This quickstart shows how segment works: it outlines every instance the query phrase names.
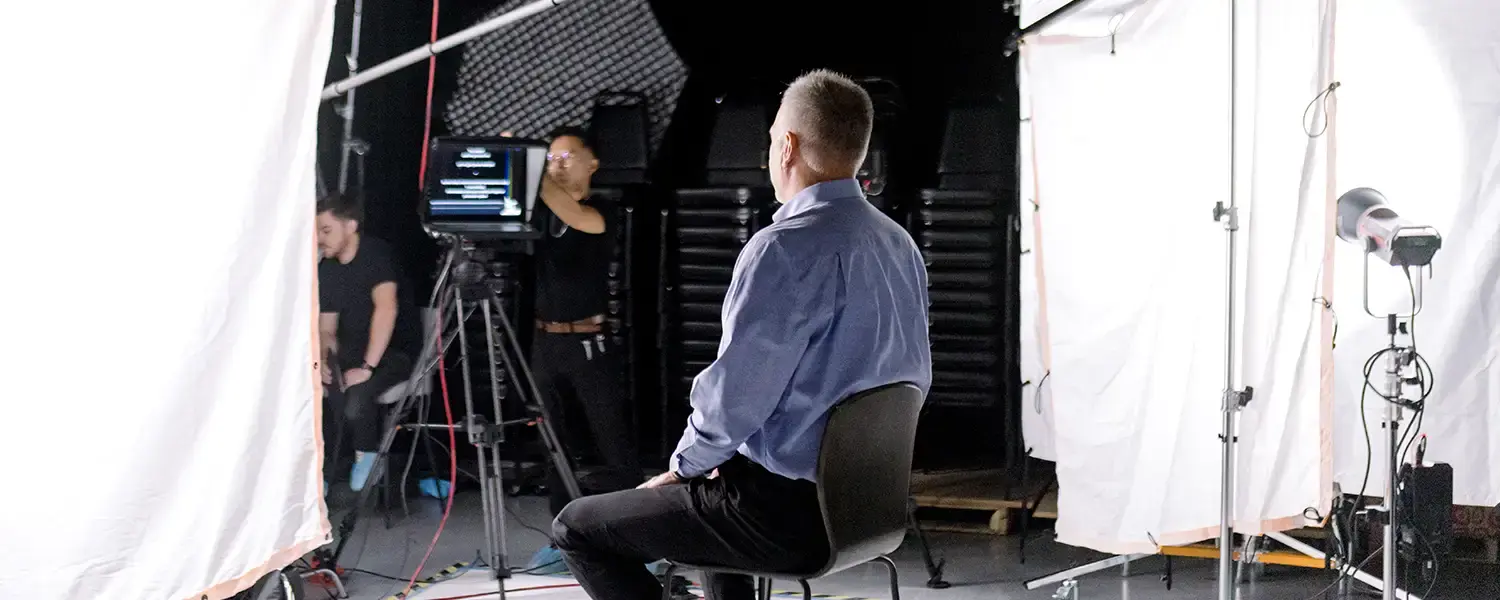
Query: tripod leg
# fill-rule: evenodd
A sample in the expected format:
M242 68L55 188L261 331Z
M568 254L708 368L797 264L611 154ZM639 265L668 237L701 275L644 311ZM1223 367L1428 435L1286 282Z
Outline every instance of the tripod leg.
M457 327L459 340L463 392L465 403L464 430L469 432L471 441L479 445L473 434L478 428L478 419L474 409L471 371L469 357L469 345L466 333L466 324L464 318L464 302L460 294L454 302L458 317ZM492 561L497 554L496 547L497 541L494 537L493 516L489 503L488 490L481 485L481 494L486 544L486 559ZM481 478L486 471L487 463L485 453L481 447L477 457ZM487 300L479 300L479 310L488 311ZM457 447L448 449L456 454Z
M385 528L388 530L393 527L393 522L391 514L392 504L392 483L393 479L390 473L390 461L388 457L382 467L384 471L382 487L379 493Z
M491 521L494 528L493 534L497 542L489 561L497 578L503 581L510 575L506 545L505 514L503 486L503 467L500 460L500 437L491 435L478 450L482 457L487 446L491 455L490 470L486 473L481 465L481 484L488 499L488 509L494 511ZM501 403L501 387L496 356L496 343L492 312L503 317L504 306L498 297L493 294L481 302L485 309L483 318L485 329L486 352L490 378L490 389L495 425L497 433L505 421ZM503 599L504 592L502 583L500 592Z
M520 393L522 404L526 406L535 406L541 415L538 430L570 499L576 499L582 496L575 472L557 434L552 425L553 421L545 403L540 401L541 395L529 367L523 359L525 355L519 344L514 330L508 317L502 311L497 313L507 343L500 353L506 369L516 378L516 389ZM498 307L499 299L491 291L491 297Z
M421 428L423 416L418 418L418 427L414 429L406 461L403 469L399 488L400 500L404 518L408 518L410 514L407 493L407 485L412 466L413 466L420 438L425 434ZM417 403L417 412L425 416L427 402L425 394Z

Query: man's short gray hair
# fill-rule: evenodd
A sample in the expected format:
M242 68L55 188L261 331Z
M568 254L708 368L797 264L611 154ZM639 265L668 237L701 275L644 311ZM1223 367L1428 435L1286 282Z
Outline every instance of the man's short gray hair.
M827 70L816 70L803 75L790 84L783 96L782 106L790 111L787 128L797 134L803 149L803 158L814 172L825 174L854 173L865 159L873 125L874 112L870 96L860 85L843 75Z

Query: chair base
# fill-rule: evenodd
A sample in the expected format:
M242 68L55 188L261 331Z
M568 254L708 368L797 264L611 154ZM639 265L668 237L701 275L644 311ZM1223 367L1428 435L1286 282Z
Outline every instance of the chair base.
M797 580L802 588L804 600L812 600L812 594L808 576L797 574L771 573L737 569L729 569L682 564L668 561L666 570L662 578L664 585L663 600L674 600L674 585L672 584L674 576L679 570L695 570L705 574L714 573L722 573L744 575L755 578L757 582L756 587L757 597L761 600L769 600L773 594L772 583L776 580ZM869 562L877 562L885 566L888 573L891 596L891 600L899 600L899 576L894 562L884 555L875 557ZM827 574L822 572L814 577Z

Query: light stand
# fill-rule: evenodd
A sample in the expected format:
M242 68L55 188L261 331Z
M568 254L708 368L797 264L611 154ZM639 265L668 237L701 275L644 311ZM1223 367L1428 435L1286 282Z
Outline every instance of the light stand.
M349 175L351 153L361 155L361 160L369 144L354 139L353 130L357 89L350 88L347 93L343 105L335 110L343 120L341 140L338 184L337 188L340 193L347 192ZM349 53L345 56L349 77L357 76L359 68L358 59L360 48L363 0L354 0L352 10L351 40Z
M1219 541L1218 600L1235 600L1233 537L1235 463L1236 428L1238 412L1251 398L1251 391L1238 392L1234 389L1235 369L1235 301L1237 270L1236 256L1238 223L1237 196L1238 64L1237 55L1238 45L1237 0L1229 0L1230 53L1230 80L1229 191L1227 208L1220 203L1215 206L1214 219L1225 223L1227 251L1226 324L1224 387L1222 402L1222 428L1221 517Z
M1383 550L1383 600L1395 600L1394 585L1397 575L1396 569L1398 512L1395 496L1397 465L1402 461L1397 454L1400 450L1398 437L1403 414L1402 408L1398 403L1401 393L1400 373L1402 360L1400 353L1406 350L1395 345L1398 327L1396 314L1389 314L1387 318L1389 339L1387 369L1387 398L1383 427L1385 431L1383 456L1387 462L1383 507L1384 511Z
M1397 334L1409 334L1408 323L1420 312L1422 304L1421 276L1417 276L1412 282L1412 312L1406 315L1390 314L1385 315L1389 340L1386 350L1385 414L1383 420L1383 457L1386 462L1385 474L1386 478L1382 505L1379 510L1383 515L1383 573L1382 600L1394 600L1397 575L1397 544L1399 523L1398 504L1396 500L1398 471L1403 459L1400 455L1400 432L1406 406L1417 406L1416 402L1409 405L1403 398L1403 369L1416 361L1413 346L1397 346ZM1374 315L1369 306L1369 252L1365 257L1364 303L1367 314Z
M1384 454L1386 462L1386 481L1382 511L1384 515L1382 600L1395 600L1398 514L1395 500L1398 468L1401 462L1399 430L1405 407L1419 408L1421 400L1409 403L1401 399L1403 386L1402 369L1416 361L1415 348L1397 346L1397 333L1404 333L1400 318L1408 323L1420 312L1422 305L1422 281L1420 274L1413 280L1410 269L1428 266L1441 244L1441 237L1433 227L1412 225L1390 208L1382 194L1370 188L1357 188L1345 193L1338 199L1336 231L1340 239L1363 246L1363 307L1369 316L1379 318L1370 307L1369 263L1372 256L1394 266L1401 266L1407 275L1411 293L1411 313L1406 315L1385 314L1389 344L1383 352L1387 355L1384 429ZM1369 386L1367 371L1364 385Z

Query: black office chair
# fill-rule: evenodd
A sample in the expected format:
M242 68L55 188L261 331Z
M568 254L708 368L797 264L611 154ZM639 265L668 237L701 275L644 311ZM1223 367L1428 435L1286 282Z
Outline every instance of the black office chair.
M876 560L885 565L889 573L892 600L899 600L898 577L895 565L886 555L900 547L907 529L907 506L914 439L920 410L924 400L920 389L908 383L896 383L861 392L841 401L830 414L822 439L817 472L818 497L831 552L826 565L815 571L803 573L778 573L705 565L669 564L665 577L664 600L670 600L672 575L679 569L755 576L760 582L760 597L771 597L771 580L798 580L806 600L813 598L807 581Z

